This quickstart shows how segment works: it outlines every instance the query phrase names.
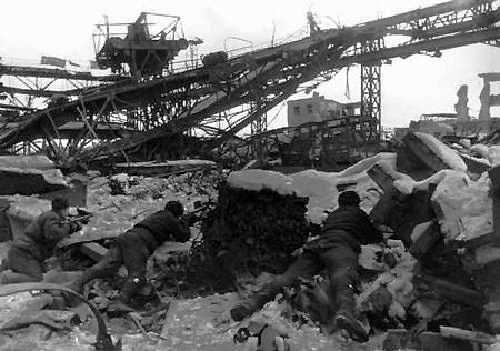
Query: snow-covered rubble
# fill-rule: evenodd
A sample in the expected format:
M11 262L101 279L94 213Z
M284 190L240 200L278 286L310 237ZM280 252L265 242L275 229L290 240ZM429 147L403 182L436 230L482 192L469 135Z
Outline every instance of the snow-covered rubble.
M490 185L488 174L484 173L480 180L475 182L471 181L466 174L454 173L456 174L448 174L439 182L435 191L432 196L432 200L436 205L441 226L441 232L446 235L446 239L468 240L473 239L493 231L492 206L492 200L488 194Z
M467 168L465 164L455 151L452 150L439 140L435 138L431 135L426 133L419 133L417 132L413 134L422 141L423 141L428 148L438 157L446 164L451 168L459 171L466 172Z
M402 203L419 192L433 192L428 205L435 209L435 218L412 224L411 242L418 242L435 223L437 233L449 241L474 239L492 231L492 201L489 195L490 181L486 172L477 180L473 180L458 153L431 136L416 135L449 169L442 169L423 180L414 180L411 175L398 170L397 153L382 153L364 160L341 172L331 173L309 170L289 175L256 169L232 172L227 181L232 187L256 191L271 189L283 195L295 194L309 199L307 218L319 224L336 205L339 192L345 189L357 189L362 199L362 208L368 213L383 196L384 189L368 175L372 167L377 167L388 176L393 187L403 195ZM214 180L190 175L173 176L166 179L121 176L121 182L130 182L124 194L111 196L107 178L94 178L89 184L89 209L95 215L81 233L73 235L72 240L78 241L87 238L113 237L128 229L135 223L163 207L167 200L179 199L188 210L194 209L194 201L207 201L217 198ZM370 275L364 276L357 302L361 312L366 313L387 307L386 315L400 329L408 320L410 315L427 322L449 307L444 307L446 299L438 296L420 296L415 280L421 266L399 240L391 240L386 247L377 245L364 245L359 260L364 270L369 271ZM168 350L185 349L230 350L247 350L249 345L234 345L231 338L241 325L231 321L227 312L237 298L234 294L215 294L210 297L178 300L173 303L162 331L162 339L153 347ZM254 315L251 319L267 322L289 333L291 343L296 349L326 350L343 348L334 338L324 335L314 323L300 325L285 318L283 313L291 309L285 300L278 297ZM149 275L154 267L179 265L177 257L188 255L189 243L181 247L164 246L156 252L149 266ZM497 149L480 145L470 147L471 157L482 163L498 164ZM485 264L500 257L499 249L483 245L472 254L477 265ZM26 200L20 196L19 205L13 207L19 217L32 217L38 211L22 204L46 200ZM84 340L83 334L80 330L77 335ZM381 297L388 306L381 306ZM371 341L384 336L380 334Z
M357 298L358 308L362 311L367 311L372 309L371 303L376 302L370 297L374 292L381 288L385 288L390 292L392 299L390 303L388 312L389 316L401 321L405 320L407 316L407 312L414 299L413 290L413 273L414 267L417 262L410 253L406 251L402 243L399 241L392 240L386 249L374 244L362 246L362 252L359 259L361 266L365 269L382 272L377 275L375 280L362 282L361 292ZM382 260L376 258L381 257L390 253L394 260L392 268ZM376 254L380 251L380 255Z
M88 210L94 214L90 221L81 232L75 234L63 241L62 245L85 240L95 240L107 238L113 238L133 227L135 223L139 222L151 214L164 208L167 201L178 200L184 205L186 211L193 211L195 202L205 202L216 200L218 194L215 190L217 175L205 177L190 173L164 178L129 177L124 174L120 175L123 181L133 180L132 185L128 186L127 194L112 195L108 184L109 180L103 177L98 177L91 180L88 185Z
M265 189L273 190L281 194L295 194L300 197L305 197L309 199L308 206L308 219L314 223L321 223L326 217L328 212L337 207L338 187L343 185L358 189L362 202L361 207L368 212L378 200L377 190L379 186L368 177L367 172L374 164L382 160L394 162L396 154L390 153L381 153L370 158L363 160L349 168L340 172L322 172L314 170L307 170L286 176L282 173L265 170L249 170L232 172L228 178L228 182L231 186L254 191Z

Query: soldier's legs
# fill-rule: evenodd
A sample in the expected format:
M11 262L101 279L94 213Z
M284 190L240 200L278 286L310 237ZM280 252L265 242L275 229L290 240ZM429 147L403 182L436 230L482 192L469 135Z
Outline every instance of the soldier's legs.
M347 245L339 244L321 253L320 258L325 267L328 271L331 284L331 297L337 305L338 312L353 315L355 306L354 302L353 289L358 283L359 279L358 268L358 254Z
M9 280L5 283L16 283L36 281L41 281L43 278L43 271L42 264L39 260L35 259L31 253L13 246L9 249L8 256L9 268L14 272L10 273L6 273L4 279Z
M120 294L120 301L124 303L128 303L131 297L135 295L143 286L146 282L147 264L148 259L151 253L146 242L132 231L130 231L121 236L119 242L123 258L123 262L128 271L128 277L126 282L122 288Z
M366 341L368 336L359 323L354 317L355 311L354 289L357 285L359 281L358 266L358 255L351 247L346 244L336 244L335 246L321 253L320 258L328 271L331 284L330 298L336 303L337 311L335 321L340 329L347 329L350 333L352 338L361 341Z
M282 287L292 284L298 277L310 277L321 269L321 265L315 254L307 251L300 255L296 261L290 265L288 269L283 273L276 276L269 282L264 285L261 290L252 294L245 300L238 303L235 307L231 309L231 316L235 321L239 321L247 317L259 309L274 297Z
M100 279L109 277L115 275L122 263L122 256L121 251L119 246L115 244L109 250L102 258L100 261L82 273L80 277L76 280L70 283L67 287L78 292L81 292L84 284L94 279Z

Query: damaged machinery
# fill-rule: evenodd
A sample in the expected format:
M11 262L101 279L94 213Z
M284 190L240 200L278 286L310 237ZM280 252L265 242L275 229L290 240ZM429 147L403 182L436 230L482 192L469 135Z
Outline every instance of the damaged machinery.
M68 168L86 167L93 162L111 157L116 161L141 159L142 155L164 157L152 150L167 149L176 144L178 137L194 129L203 131L203 142L193 146L194 154L211 150L230 138L296 92L314 86L330 77L344 67L354 64L361 64L365 73L363 80L361 115L367 121L360 125L365 140L378 140L380 132L380 84L371 84L379 81L381 61L458 47L478 42L491 42L499 38L499 30L493 25L499 20L497 0L470 0L448 2L351 27L313 31L310 37L273 47L247 53L227 60L174 73L148 80L126 80L100 87L82 95L77 99L54 107L23 115L23 121L4 125L0 133L0 147L8 148L21 142L40 138L47 139L53 150L53 156ZM88 150L84 148L97 134L92 132L100 123L109 124L111 115L122 116L123 123L137 126L138 132L133 132L126 137ZM89 121L61 151L53 145L60 127L70 121ZM136 56L136 64L150 70L163 60L155 56L154 51L149 54ZM131 26L130 40L138 32L145 33L141 15L140 21ZM387 39L396 35L403 40L399 45L391 46ZM164 39L151 39L154 45L163 45ZM173 52L185 46L183 40ZM133 63L131 58L119 61ZM151 68L147 62L156 62ZM200 41L193 41L192 46ZM205 150L196 149L202 146Z

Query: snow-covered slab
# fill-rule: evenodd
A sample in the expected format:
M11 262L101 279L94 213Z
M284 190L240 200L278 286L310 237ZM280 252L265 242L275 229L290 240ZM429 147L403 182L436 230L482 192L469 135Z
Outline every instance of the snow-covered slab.
M350 178L358 176L363 174L370 169L374 165L379 162L383 161L387 162L395 168L397 157L397 153L391 153L383 152L371 157L361 160L352 166L338 173L339 178Z
M264 170L246 170L244 171L237 171L230 174L227 180L229 185L236 188L240 188L252 191L260 191L264 189L267 189L275 191L283 195L296 194L296 189L293 188L291 178L279 172Z
M491 162L488 159L475 157L469 155L463 154L460 156L464 159L469 160L479 163L480 163L484 165L489 167L491 166Z
M489 155L489 148L487 145L481 144L475 144L471 146L470 150L471 154L477 157L482 157L480 158L488 159Z
M464 162L456 152L439 140L431 135L426 133L415 132L414 134L422 143L426 145L428 149L444 163L448 168L466 172L467 168Z
M465 174L458 172L454 173L447 173L439 183L432 197L432 201L438 216L441 227L441 232L445 235L448 240L470 240L493 231L492 206L492 199L488 196L490 185L488 174L484 172L482 177L476 182L471 181Z
M321 223L327 216L327 212L336 208L339 191L338 185L346 184L349 189L358 191L362 200L361 206L363 210L369 212L378 200L378 193L373 190L378 188L376 183L369 178L367 172L376 162L385 161L394 166L396 162L397 155L393 153L381 153L363 160L341 172L322 172L314 170L307 170L287 175L275 171L259 170L249 170L232 172L228 178L229 186L255 191L259 191L263 189L270 189L284 195L291 194L309 198L307 218L314 223Z
M42 213L51 209L51 201L42 199L35 197L24 196L18 195L14 195L12 196L4 196L1 198L10 202L10 206L7 213L11 218L15 218L20 220L29 222L35 219Z
M70 187L59 169L46 169L42 170L36 169L26 169L0 166L0 194L10 195L11 194L22 194L27 195L44 193L61 190Z
M469 173L474 174L481 174L484 172L488 171L491 167L491 163L486 159L474 157L465 154L461 154L461 157L464 161L467 166Z
M412 178L407 175L396 170L395 162L391 159L392 160L382 160L378 162L372 167L368 173L373 180L379 185L379 187L386 191L393 187L403 194L410 194L413 190L413 184L415 183Z
M8 168L29 169L33 169L44 170L53 169L57 168L55 164L46 156L0 156L0 168Z
M320 222L327 217L325 211L330 210L337 206L337 200L338 196L337 183L338 179L336 173L319 172L314 170L307 170L290 175L292 186L296 193L303 197L310 198L307 206L308 210L308 216L309 220L315 223L322 223Z
M488 158L492 166L496 166L500 164L500 146L490 146L488 150Z
M9 209L7 210L7 214L13 239L15 239L22 234L29 223L37 218L42 213L51 209L51 201L42 199L36 197L32 197L19 195L14 195L12 196L2 196L2 199L9 201L10 205Z

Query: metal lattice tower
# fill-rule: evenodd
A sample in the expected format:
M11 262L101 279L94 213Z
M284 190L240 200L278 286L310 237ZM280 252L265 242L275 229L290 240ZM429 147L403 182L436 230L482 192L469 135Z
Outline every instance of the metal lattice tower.
M376 126L376 130L370 130L370 134L380 137L381 129L381 68L382 64L380 60L376 61L368 62L361 65L361 116L365 118L372 118L376 120L376 123L369 123L370 126ZM383 46L383 39L374 39L376 40L367 41L361 46L360 51L366 53L379 51Z

